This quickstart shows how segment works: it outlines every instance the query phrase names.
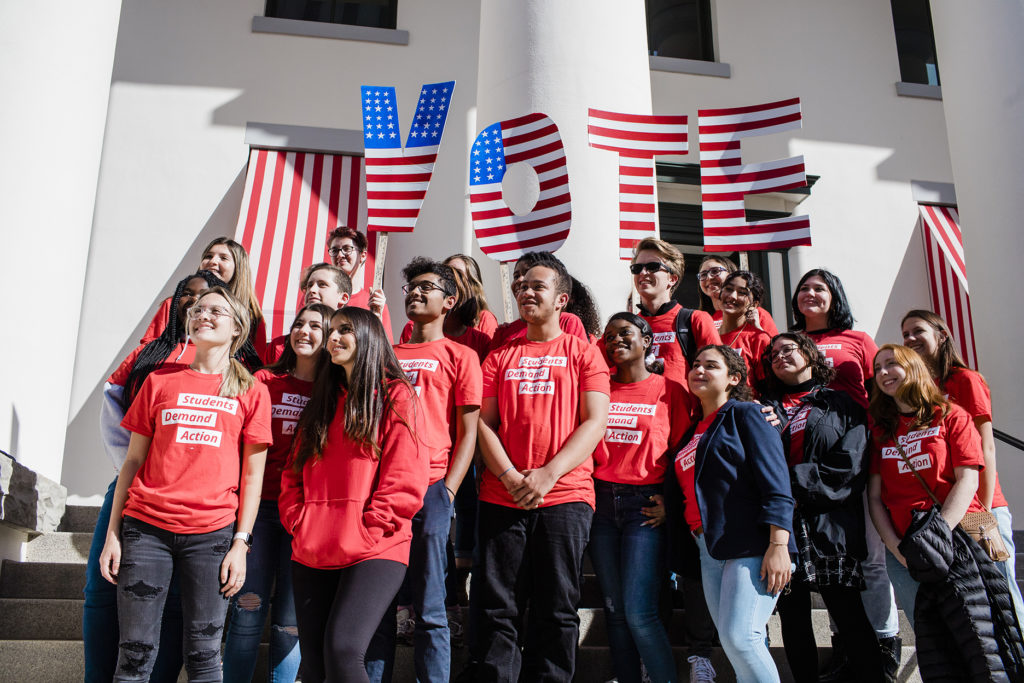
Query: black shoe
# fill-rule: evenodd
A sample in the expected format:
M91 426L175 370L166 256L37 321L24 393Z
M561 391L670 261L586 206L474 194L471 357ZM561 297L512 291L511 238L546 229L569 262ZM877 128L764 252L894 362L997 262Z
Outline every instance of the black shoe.
M879 639L879 643L881 652L885 680L890 683L895 683L901 662L901 657L902 641L899 635L891 637Z
M818 683L845 683L856 680L841 639L838 635L832 635L832 654L830 659L819 674Z

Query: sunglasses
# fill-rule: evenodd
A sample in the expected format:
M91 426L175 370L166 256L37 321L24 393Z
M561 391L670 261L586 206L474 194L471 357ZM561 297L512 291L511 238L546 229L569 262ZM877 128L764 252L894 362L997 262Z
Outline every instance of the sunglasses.
M645 271L650 274L656 273L662 270L670 274L674 274L672 270L664 264L660 262L652 261L653 262L631 264L629 267L630 272L634 275L639 275L640 273Z

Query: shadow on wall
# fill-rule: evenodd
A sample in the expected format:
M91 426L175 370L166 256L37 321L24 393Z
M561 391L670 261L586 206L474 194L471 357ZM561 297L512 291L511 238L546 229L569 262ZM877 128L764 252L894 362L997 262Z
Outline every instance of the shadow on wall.
M900 268L894 280L894 285L890 292L874 338L879 345L886 343L902 343L901 324L902 317L910 310L917 308L931 309L931 300L924 271L920 264L924 258L924 251L919 220L915 225L912 235L900 263Z
M163 299L171 295L176 284L197 269L201 255L200 250L216 237L223 235L233 236L244 187L245 170L244 166L238 174L162 288L164 295L155 300L144 318L140 320L116 356L117 360L99 377L80 411L71 419L67 427L61 483L68 488L68 495L87 497L103 495L110 482L117 474L104 450L99 433L99 415L105 381L110 374L138 344Z

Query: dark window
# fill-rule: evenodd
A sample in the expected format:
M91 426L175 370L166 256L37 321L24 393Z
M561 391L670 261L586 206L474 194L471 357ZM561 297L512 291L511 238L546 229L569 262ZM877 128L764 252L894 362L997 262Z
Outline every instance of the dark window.
M330 0L266 0L266 16L270 17L334 23L380 28L393 29L397 28L397 0L360 0L352 1Z
M712 34L710 0L645 0L646 8L649 54L655 56L711 61L715 60Z
M891 0L893 19L902 82L934 85L940 84L930 7L928 0Z

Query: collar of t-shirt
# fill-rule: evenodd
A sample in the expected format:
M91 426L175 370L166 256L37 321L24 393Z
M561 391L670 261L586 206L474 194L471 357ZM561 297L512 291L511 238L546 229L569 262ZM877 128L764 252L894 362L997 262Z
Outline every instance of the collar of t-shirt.
M654 313L649 312L641 303L639 307L640 314L647 317L653 317L662 315L668 312L679 303L674 300L670 300L664 304Z
M720 408L701 420L698 424L695 433L700 434L704 434L711 425L720 410Z

